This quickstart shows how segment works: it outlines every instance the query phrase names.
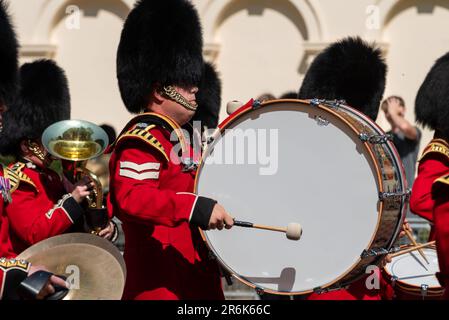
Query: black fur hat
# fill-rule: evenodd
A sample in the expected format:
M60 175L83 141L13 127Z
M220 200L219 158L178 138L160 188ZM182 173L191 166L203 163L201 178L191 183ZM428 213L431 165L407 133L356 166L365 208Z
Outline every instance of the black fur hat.
M0 140L0 153L4 154L19 155L20 147L20 142L25 139L40 140L43 132L48 126L56 122L70 119L70 97L67 79L64 71L51 60L40 60L30 63L24 64L20 69L20 80L19 91L12 106L5 114L4 129Z
M218 126L221 103L221 81L214 67L209 63L204 63L203 74L199 85L199 89L196 95L196 99L198 107L191 121L201 121L201 127L205 126L210 129L214 129Z
M144 110L148 102L148 98L157 85L175 85L183 87L197 86L201 78L203 65L202 48L202 33L201 26L197 11L188 0L139 0L127 18L122 33L117 55L117 76L122 99L127 109L132 113L138 113Z
M8 107L16 93L18 76L18 43L8 14L6 1L0 0L0 102L5 103Z
M440 131L447 137L449 137L449 52L437 60L435 64L427 75L418 92L415 103L415 113L417 122L430 129Z
M354 38L347 38L341 41L334 43L317 56L308 71L299 92L299 99L311 99L315 98L333 100L345 100L349 105L365 114L373 120L376 120L385 88L387 67L382 57L381 50L370 45L360 38L356 37Z

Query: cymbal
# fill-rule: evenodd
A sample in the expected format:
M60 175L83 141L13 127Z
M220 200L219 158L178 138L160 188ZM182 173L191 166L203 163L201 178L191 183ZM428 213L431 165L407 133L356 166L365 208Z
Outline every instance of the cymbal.
M57 275L62 275L68 277L68 282L72 285L64 300L118 300L122 297L126 276L126 268L124 260L119 250L112 244L108 241L95 235L84 233L69 233L47 239L36 244L26 250L19 255L17 259L23 259L29 261L34 265L45 266L47 270Z

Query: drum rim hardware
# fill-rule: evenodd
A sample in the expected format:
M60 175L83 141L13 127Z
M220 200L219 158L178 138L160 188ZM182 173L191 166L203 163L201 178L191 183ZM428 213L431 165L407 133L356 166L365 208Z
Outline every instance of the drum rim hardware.
M367 142L373 144L385 144L389 142L389 141L393 141L393 136L392 134L378 135L370 135L365 133L361 133L359 136L360 140L363 142Z
M404 192L379 192L379 201L384 201L392 199L398 199L398 198L404 201L408 201L411 195L411 189L408 189Z

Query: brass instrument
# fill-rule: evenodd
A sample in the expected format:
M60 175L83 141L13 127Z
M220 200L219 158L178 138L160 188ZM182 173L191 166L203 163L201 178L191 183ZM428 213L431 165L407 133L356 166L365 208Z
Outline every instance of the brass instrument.
M84 180L88 181L87 183L93 182L94 187L91 193L87 198L88 208L91 212L97 212L97 216L105 214L105 209L103 205L103 189L98 177L86 168L87 161L102 155L109 143L108 137L105 131L100 127L90 122L81 120L64 120L56 123L48 127L44 132L42 136L42 144L51 155L59 159L62 159L66 165L64 169L67 177L73 183ZM102 228L95 225L93 233L98 233Z

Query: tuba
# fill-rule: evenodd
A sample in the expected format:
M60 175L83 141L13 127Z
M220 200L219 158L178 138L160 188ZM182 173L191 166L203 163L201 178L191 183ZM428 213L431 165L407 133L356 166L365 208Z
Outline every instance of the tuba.
M74 184L80 181L93 182L94 187L90 195L86 198L89 216L87 216L88 222L94 233L98 233L105 225L105 218L107 221L107 214L103 204L103 191L101 183L96 175L86 168L87 161L103 154L109 143L108 137L105 131L100 127L90 122L81 120L64 120L56 123L48 127L44 132L42 136L42 144L52 156L63 161L64 173L70 182Z

